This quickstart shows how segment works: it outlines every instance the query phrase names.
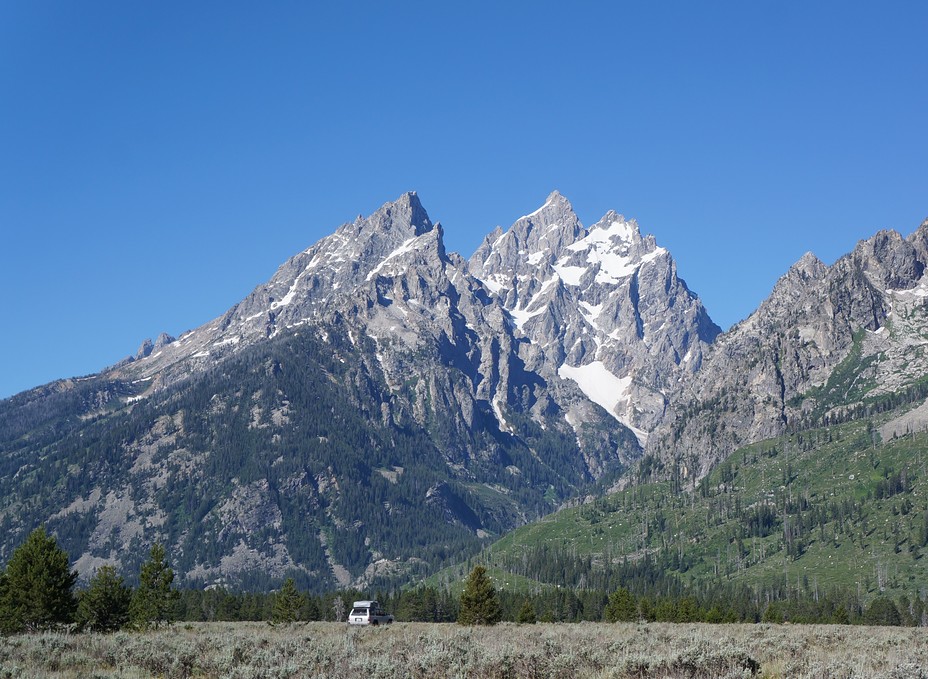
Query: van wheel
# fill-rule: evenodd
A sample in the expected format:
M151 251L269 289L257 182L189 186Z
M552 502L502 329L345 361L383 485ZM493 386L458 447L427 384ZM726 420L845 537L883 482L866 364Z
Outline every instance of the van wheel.
M377 626L379 624L377 620L373 620L371 623L372 626Z

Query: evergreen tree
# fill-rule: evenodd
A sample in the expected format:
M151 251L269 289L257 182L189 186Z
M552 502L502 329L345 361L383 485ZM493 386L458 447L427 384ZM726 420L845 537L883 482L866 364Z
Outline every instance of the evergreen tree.
M834 611L832 615L831 622L832 624L836 624L845 625L850 624L850 617L847 610L844 606L838 606Z
M66 552L59 547L54 536L47 534L44 526L40 526L29 535L24 543L13 552L0 586L0 632L9 633L46 629L73 621L76 603L72 589L78 574L69 570L69 558Z
M531 600L526 599L518 614L517 622L521 624L536 624L537 620L537 617L534 605L532 604Z
M305 603L305 597L298 591L293 578L287 578L282 587L275 597L272 618L273 622L278 623L291 623L297 620L301 609Z
M634 597L629 590L624 587L620 587L610 595L608 604L605 609L605 616L607 621L612 622L623 622L634 621L638 619L638 615L637 604Z
M483 566L475 566L467 579L464 591L461 596L458 623L464 625L493 625L501 620L501 609L496 592Z
M155 544L151 549L149 561L143 564L140 573L140 583L132 599L130 607L130 619L135 626L144 629L152 626L156 628L162 623L173 620L175 604L179 594L171 587L174 577L173 570L165 563L165 551L163 545Z
M863 623L870 625L882 625L897 626L902 624L902 620L899 611L891 599L887 597L876 597L870 604L863 614Z
M80 594L77 609L77 621L81 626L93 631L102 632L117 631L129 622L129 610L132 597L132 590L124 584L123 579L112 566L102 566L91 579L88 589Z

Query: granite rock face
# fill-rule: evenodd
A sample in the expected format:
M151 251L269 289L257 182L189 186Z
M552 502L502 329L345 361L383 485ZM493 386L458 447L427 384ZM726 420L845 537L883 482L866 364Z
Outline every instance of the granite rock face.
M518 337L526 338L521 354L529 366L550 378L555 375L575 383L582 393L605 409L611 417L633 430L642 444L663 418L668 403L683 375L698 372L707 349L720 331L697 298L677 275L675 262L667 250L657 245L653 236L642 236L637 223L611 211L588 229L581 224L567 199L555 191L541 208L515 222L507 231L497 230L490 234L469 261L470 271L484 282L506 308Z
M456 460L493 454L469 443L479 420L492 419L499 434L513 434L513 414L523 413L539 425L566 431L577 441L588 476L595 478L639 456L640 444L625 432L609 436L579 434L581 420L586 429L615 427L588 397L535 353L540 343L529 339L513 321L514 315L459 255L445 252L442 226L431 221L415 193L408 193L366 218L358 218L284 263L272 278L216 320L158 347L122 369L135 379L151 380L154 388L164 388L247 348L303 326L320 333L343 332L355 342L361 337L374 343L365 360L394 390L408 387L410 375L417 376L411 414L420 426L435 418L448 422L454 435L444 436L449 458ZM574 216L571 228L553 230L547 238L566 246L584 231ZM538 214L559 224L561 213L546 207ZM383 418L401 419L386 402ZM575 304L567 297L560 304Z
M880 231L829 267L808 252L777 282L771 294L752 315L716 339L701 368L686 384L651 442L649 452L674 464L681 475L698 479L736 447L781 434L792 428L838 421L851 415L864 400L904 389L928 373L925 334L928 329L928 280L924 275L928 254L928 221L907 239L893 231Z

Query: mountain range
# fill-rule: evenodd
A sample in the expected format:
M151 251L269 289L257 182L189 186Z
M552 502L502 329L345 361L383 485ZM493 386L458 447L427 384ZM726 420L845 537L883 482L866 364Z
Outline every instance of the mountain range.
M567 198L554 191L539 209L489 234L469 260L445 250L442 225L432 222L415 193L407 193L365 218L359 217L285 262L270 279L220 317L186 333L145 341L134 355L94 375L54 382L0 401L0 557L4 562L29 531L42 522L55 532L83 578L105 563L133 573L153 542L163 542L183 582L192 586L268 587L290 575L310 589L399 585L474 554L483 544L581 498L604 495L646 474L692 488L738 447L803 428L836 424L920 392L926 376L928 221L907 239L890 230L878 233L830 267L808 253L783 276L756 312L724 334L679 276L673 257L633 221L611 211L589 228L581 224ZM924 425L917 409L908 426Z

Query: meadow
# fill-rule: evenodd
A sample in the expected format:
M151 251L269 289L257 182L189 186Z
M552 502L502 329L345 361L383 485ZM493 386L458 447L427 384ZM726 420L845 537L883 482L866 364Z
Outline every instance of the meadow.
M0 638L0 677L31 677L44 679L177 677L263 679L290 677L382 677L555 678L582 677L590 679L665 677L671 678L800 677L823 679L857 677L928 678L928 630L920 628L813 625L723 625L651 623L501 624L494 627L463 627L453 624L400 623L378 628L351 628L339 623L312 622L273 626L266 623L220 623L178 624L155 631L102 634L39 633Z

